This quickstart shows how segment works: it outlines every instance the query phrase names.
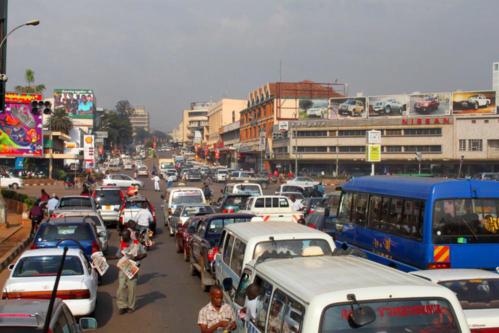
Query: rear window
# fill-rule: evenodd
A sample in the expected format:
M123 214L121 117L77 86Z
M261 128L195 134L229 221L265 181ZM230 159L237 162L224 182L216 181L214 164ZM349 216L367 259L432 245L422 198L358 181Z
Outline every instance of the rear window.
M235 193L243 193L255 195L260 195L262 194L259 186L255 185L236 185L236 189Z
M235 206L239 208L241 208L245 206L247 201L249 197L245 196L240 197L238 196L229 196L231 197L227 197L224 203L224 206Z
M384 332L435 332L449 333L460 332L457 319L456 319L452 308L446 300L440 299L422 299L420 300L388 300L372 302L361 302L361 306L369 306L375 313L375 321L367 325L357 329L349 319L352 308L352 304L331 305L325 309L322 315L319 333L330 333L365 332L369 333Z
M254 250L253 259L256 259L260 257L284 257L288 258L291 257L314 256L332 255L332 250L328 242L322 239L291 239L287 240L278 240L261 242L256 245Z
M172 193L172 204L188 204L199 203L203 203L203 199L202 195L200 191L181 191L177 192Z
M62 197L60 201L59 207L61 208L70 207L92 207L91 198L66 198Z
M15 268L13 273L13 277L27 277L50 276L56 276L57 274L62 256L58 255L52 256L38 256L21 258ZM80 258L73 256L66 256L64 263L62 275L66 276L83 275L83 269Z
M127 201L125 204L125 208L134 209L149 209L149 206L147 201Z
M251 219L251 217L238 217L234 218L214 219L210 222L210 223L208 227L208 233L213 234L221 234L224 227L225 226L231 224L243 222L249 222Z
M85 240L89 240L93 238L90 225L84 223L80 223L82 224L66 225L63 224L59 225L47 224L43 229L37 239L39 241L53 241L64 240L68 239L80 241Z
M209 214L214 213L214 212L211 206L201 206L197 207L186 207L185 208L182 213L182 216L185 217L191 216L199 214Z
M96 191L95 201L100 204L103 205L120 205L121 203L122 198L121 191L119 190L100 190Z
M438 283L452 290L456 295L463 309L484 309L499 308L499 279L471 279L467 280L445 281Z

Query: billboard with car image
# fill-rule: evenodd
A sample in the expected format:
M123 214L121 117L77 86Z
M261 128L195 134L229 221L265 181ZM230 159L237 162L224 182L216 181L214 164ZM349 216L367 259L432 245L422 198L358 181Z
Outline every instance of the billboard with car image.
M365 97L357 97L345 98L330 98L329 102L329 106L330 112L329 117L330 119L347 118L366 118L367 114L366 99Z
M497 114L496 103L496 91L469 91L467 92L453 92L452 97L452 107L454 115L485 114Z
M412 94L409 98L409 102L408 115L434 115L439 116L446 115L450 115L451 111L451 93L447 92L443 92L441 93L434 93Z
M299 99L298 105L298 109L299 119L324 119L328 117L328 111L329 103L327 99Z
M405 94L400 94L398 95L389 95L373 96L369 97L368 101L369 108L368 117L391 116L402 116L407 114L408 105L409 101L409 96Z

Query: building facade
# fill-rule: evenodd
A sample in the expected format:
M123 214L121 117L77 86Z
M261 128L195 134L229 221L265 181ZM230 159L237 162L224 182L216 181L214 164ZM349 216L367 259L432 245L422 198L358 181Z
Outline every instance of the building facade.
M194 144L201 144L205 137L206 129L208 125L208 109L214 104L211 102L194 102L190 104L190 108L183 111L182 128L182 140L183 144L188 146Z
M240 111L246 107L247 101L239 99L221 99L210 107L207 114L208 118L208 123L207 132L205 136L206 140L206 143L210 149L213 149L215 145L221 141L221 133L223 126L239 121Z
M130 120L132 127L133 131L133 135L135 135L136 134L138 129L143 129L148 132L150 131L150 126L149 115L147 111L146 112L144 107L136 107L133 112L130 116Z
M499 62L495 62L492 66L492 85L493 89L496 93L496 102L497 102L499 95Z

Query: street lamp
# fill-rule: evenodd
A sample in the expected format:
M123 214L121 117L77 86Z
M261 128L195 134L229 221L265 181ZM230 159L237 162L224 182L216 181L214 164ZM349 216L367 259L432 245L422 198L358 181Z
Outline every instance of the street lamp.
M9 36L15 31L25 26L36 26L40 24L40 21L35 19L36 20L31 20L26 22L22 24L17 26L8 32L5 37L4 37L0 43L0 52L2 49L4 44Z

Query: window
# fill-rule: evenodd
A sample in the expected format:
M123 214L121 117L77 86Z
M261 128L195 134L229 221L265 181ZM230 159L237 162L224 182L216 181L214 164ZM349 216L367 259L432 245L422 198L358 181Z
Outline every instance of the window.
M353 196L353 201L352 216L351 220L353 223L360 224L366 224L367 220L367 212L368 194L366 193L355 193Z
M385 152L388 153L397 153L402 152L402 146L385 146Z
M412 152L417 153L415 152L435 153L441 153L442 150L441 145L428 145L422 146L416 145L412 146L404 146L404 152L409 153L407 152Z
M494 66L494 71L499 71L499 64L497 63L495 63Z
M338 132L339 136L366 136L366 130L339 130Z
M265 207L267 208L271 208L272 206L272 198L270 197L266 197L265 200Z
M201 223L199 226L198 231L197 229L197 233L201 238L205 238L204 237L206 230L206 223Z
M69 333L73 330L72 329L69 325L66 318L62 312L61 312L58 318L54 328L54 333Z
M266 319L268 311L273 288L271 284L257 276L256 275L254 283L256 283L260 286L261 294L257 297L259 297L261 303L261 307L257 310L256 322L255 324L260 331L265 331L265 327Z
M235 237L231 235L229 235L226 239L223 252L223 261L228 265L230 265L230 259L234 243L235 239Z
M287 200L284 198L279 198L279 207L284 208L285 206L285 208L289 207L289 203L288 200Z
M407 136L439 136L443 133L441 128L413 128L411 129L404 129L404 134Z
M343 193L340 200L340 204L338 214L338 221L344 223L348 223L350 222L351 210L353 194L350 192L347 192Z
M404 206L402 216L400 223L399 235L406 236L410 238L422 239L422 232L424 209L424 202L419 200L412 200L406 199L404 202Z
M459 151L466 151L466 140L464 139L460 139L459 142Z
M296 132L295 132L297 137L327 137L327 131L298 131Z
M385 132L385 136L401 136L402 134L402 130L400 129L386 129Z
M270 309L267 332L300 332L304 316L305 309L303 305L297 302L279 290L275 290Z
M365 151L365 146L339 146L339 152L342 153L364 153Z
M469 151L482 151L482 139L469 139L468 142Z
M298 152L305 153L323 153L327 152L327 146L322 146L304 147L300 147L300 146L296 148L298 148ZM294 146L293 148L295 148Z
M234 298L235 303L236 303L242 307L244 306L246 297L246 290L249 285L250 285L251 279L250 281L251 271L247 270L245 270L242 275L237 289Z
M234 273L235 273L239 276L240 276L243 264L244 254L245 254L246 244L239 239L236 239L234 243L233 249L230 266Z
M255 208L263 208L265 207L264 198L258 198L257 200L256 198L255 204Z

